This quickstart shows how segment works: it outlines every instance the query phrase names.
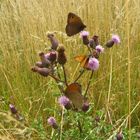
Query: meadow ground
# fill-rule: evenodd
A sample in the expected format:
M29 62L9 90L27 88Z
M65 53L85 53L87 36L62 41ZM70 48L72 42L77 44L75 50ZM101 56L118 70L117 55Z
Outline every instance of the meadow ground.
M56 104L59 93L59 91L53 80L49 78L45 78L32 72L31 69L35 62L39 60L38 53L40 51L44 51L51 45L47 38L45 33L49 31L54 32L60 43L64 44L68 60L66 66L66 70L70 82L77 76L78 71L74 72L74 70L78 67L73 58L76 55L86 53L87 49L85 47L81 47L82 43L78 35L70 38L66 36L65 29L68 13L73 12L80 16L87 26L86 30L90 32L90 36L95 34L99 36L102 46L109 39L112 33L115 33L119 35L121 39L121 44L110 49L106 48L104 54L101 55L100 60L100 68L94 74L89 91L89 97L90 101L93 105L93 107L90 115L94 117L97 112L102 112L104 119L109 118L109 122L111 125L119 122L114 128L115 131L122 123L122 127L128 129L128 133L125 137L126 140L131 139L133 129L136 133L140 131L140 0L64 0L0 0L0 119L0 133L1 139L46 139L52 136L55 132L51 130L47 123L47 117L54 115L59 121L62 115L58 115L55 111L59 108ZM13 103L24 117L26 121L26 124L21 124L10 116L9 109L9 102ZM113 131L105 135L102 132L98 137L99 140L112 138ZM81 79L80 81L82 85L86 85L86 79L89 75L88 71ZM71 119L74 119L74 115L71 115ZM68 139L74 139L71 133L71 138ZM80 137L76 139L84 139Z

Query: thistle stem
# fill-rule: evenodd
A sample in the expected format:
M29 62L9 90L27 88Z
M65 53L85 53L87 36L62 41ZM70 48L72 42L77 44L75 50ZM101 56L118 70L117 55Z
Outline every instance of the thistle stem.
M74 82L77 82L83 74L85 71L83 69L75 80Z
M82 132L82 127L80 121L78 119L78 127L81 134Z
M88 92L89 87L91 82L91 80L93 76L93 71L92 71L88 82L87 86L84 96L85 98Z
M66 73L64 65L62 65L64 76L64 78L66 86L68 86L67 80Z
M92 52L89 46L87 45L88 50L90 53L91 55Z
M57 83L61 82L66 83L53 75L48 75L51 76L56 82ZM62 86L58 85L58 87L62 94L63 92L64 94L64 88L63 90Z

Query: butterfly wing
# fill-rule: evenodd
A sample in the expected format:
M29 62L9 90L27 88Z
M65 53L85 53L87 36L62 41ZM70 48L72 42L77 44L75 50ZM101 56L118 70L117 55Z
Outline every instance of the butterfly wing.
M78 33L84 29L86 27L83 23L80 17L76 15L73 13L69 13L68 15L66 28L66 32L68 36L72 36Z
M82 94L81 86L77 83L73 83L69 85L68 86L65 91L65 96L71 100L75 108L80 109L81 109L84 102L84 96Z
M88 64L89 57L85 55L81 55L74 57L75 60L79 62L80 62L80 63L83 68L87 68L87 64Z

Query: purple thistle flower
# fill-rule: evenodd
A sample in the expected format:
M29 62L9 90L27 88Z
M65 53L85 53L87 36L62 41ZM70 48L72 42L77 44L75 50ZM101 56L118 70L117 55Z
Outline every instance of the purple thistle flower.
M120 37L117 35L112 35L111 41L110 39L106 44L107 47L109 48L113 47L114 44L119 44L120 42Z
M58 101L60 104L60 105L65 106L70 102L68 98L65 96L61 96Z
M89 58L88 64L88 68L94 71L96 71L99 67L99 63L98 59L94 58L90 57L92 58Z
M47 123L55 129L59 128L58 127L56 123L56 121L54 117L49 117L47 121L49 122Z
M71 107L70 100L65 96L61 96L58 100L59 104L63 106L67 109L70 109Z
M10 109L12 114L16 114L17 112L17 110L13 104L9 104Z
M80 35L81 37L82 38L86 36L89 36L89 32L85 31L81 31Z
M96 49L97 52L102 53L104 52L104 48L100 45L97 45L95 49Z
M45 55L45 59L48 59L49 61L50 57L50 53L46 53Z
M120 37L117 35L112 35L112 40L115 44L119 44L120 42Z
M53 63L56 59L57 56L56 51L52 51L46 54L45 55L45 59L48 60Z

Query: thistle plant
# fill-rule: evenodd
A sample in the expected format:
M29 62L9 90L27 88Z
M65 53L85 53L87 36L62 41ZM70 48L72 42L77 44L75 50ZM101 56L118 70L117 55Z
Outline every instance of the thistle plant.
M99 60L99 56L105 51L105 47L102 46L99 41L99 37L97 35L93 35L93 37L89 38L89 32L85 31L81 31L80 34L83 43L84 44L82 45L87 47L87 54L85 55L80 55L74 56L75 60L80 63L82 70L75 80L69 84L69 80L68 73L66 73L66 69L65 64L69 61L67 58L66 53L66 49L64 45L57 43L59 42L53 33L48 33L47 36L50 41L51 45L49 50L47 53L43 52L39 52L40 61L35 63L35 66L32 67L31 70L45 77L49 77L53 78L60 91L60 95L61 95L58 99L58 103L62 108L62 116L60 124L56 122L55 116L53 117L49 117L48 120L48 124L53 127L51 128L58 129L57 134L58 132L57 136L62 137L62 129L63 125L62 122L64 118L64 113L65 111L65 115L69 116L69 112L74 112L75 114L78 113L79 115L88 112L90 109L91 104L89 99L88 98L89 89L95 70L96 72L99 68L100 64ZM118 35L113 35L111 39L106 43L106 48L112 48L114 44L118 44L120 43L120 39ZM87 85L84 86L86 87L82 87L79 79L84 75L82 74L88 71L92 71L91 72L90 78L87 79ZM79 117L77 120L79 132L82 133L83 131L82 124L80 119L83 117ZM96 123L97 125L100 120L100 116L96 116ZM59 69L61 68L62 70L62 74L60 74ZM63 77L59 75L62 75L63 73Z

